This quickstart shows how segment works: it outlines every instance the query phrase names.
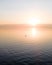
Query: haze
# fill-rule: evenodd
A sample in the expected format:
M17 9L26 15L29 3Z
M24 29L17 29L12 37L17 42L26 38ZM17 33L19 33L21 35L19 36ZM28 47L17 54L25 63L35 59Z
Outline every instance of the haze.
M52 0L0 0L0 24L28 24L28 20L30 19L30 21L33 17L34 18L40 19L40 23L38 24L52 24ZM35 22L36 22L36 21L35 20Z

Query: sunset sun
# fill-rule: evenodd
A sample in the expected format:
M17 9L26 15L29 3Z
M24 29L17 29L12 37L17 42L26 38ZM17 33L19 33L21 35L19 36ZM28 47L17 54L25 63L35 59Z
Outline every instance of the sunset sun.
M39 24L40 22L41 21L37 18L32 18L28 20L28 24L33 25L33 26Z

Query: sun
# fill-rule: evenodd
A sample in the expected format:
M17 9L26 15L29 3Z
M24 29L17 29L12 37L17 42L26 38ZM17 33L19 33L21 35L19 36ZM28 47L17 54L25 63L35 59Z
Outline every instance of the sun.
M33 25L33 26L39 24L40 20L37 18L32 18L28 20L28 24Z

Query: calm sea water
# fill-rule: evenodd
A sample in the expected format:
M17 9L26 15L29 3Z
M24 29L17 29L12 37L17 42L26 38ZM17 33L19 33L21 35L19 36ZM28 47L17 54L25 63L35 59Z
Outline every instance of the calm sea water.
M0 29L0 65L34 65L32 64L37 65L42 65L40 64L45 65L47 64L48 65L52 65L52 29L45 29L31 28L24 29L20 28L22 29Z

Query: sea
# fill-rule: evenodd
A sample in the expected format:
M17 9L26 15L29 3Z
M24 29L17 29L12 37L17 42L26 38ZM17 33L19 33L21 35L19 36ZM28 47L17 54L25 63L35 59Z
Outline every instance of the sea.
M7 27L5 28L1 28L0 26L0 65L52 65L52 28L38 28L34 27L28 28L22 28L20 27L19 29L19 27L15 29L16 28L11 28L10 30L9 26L7 29Z

